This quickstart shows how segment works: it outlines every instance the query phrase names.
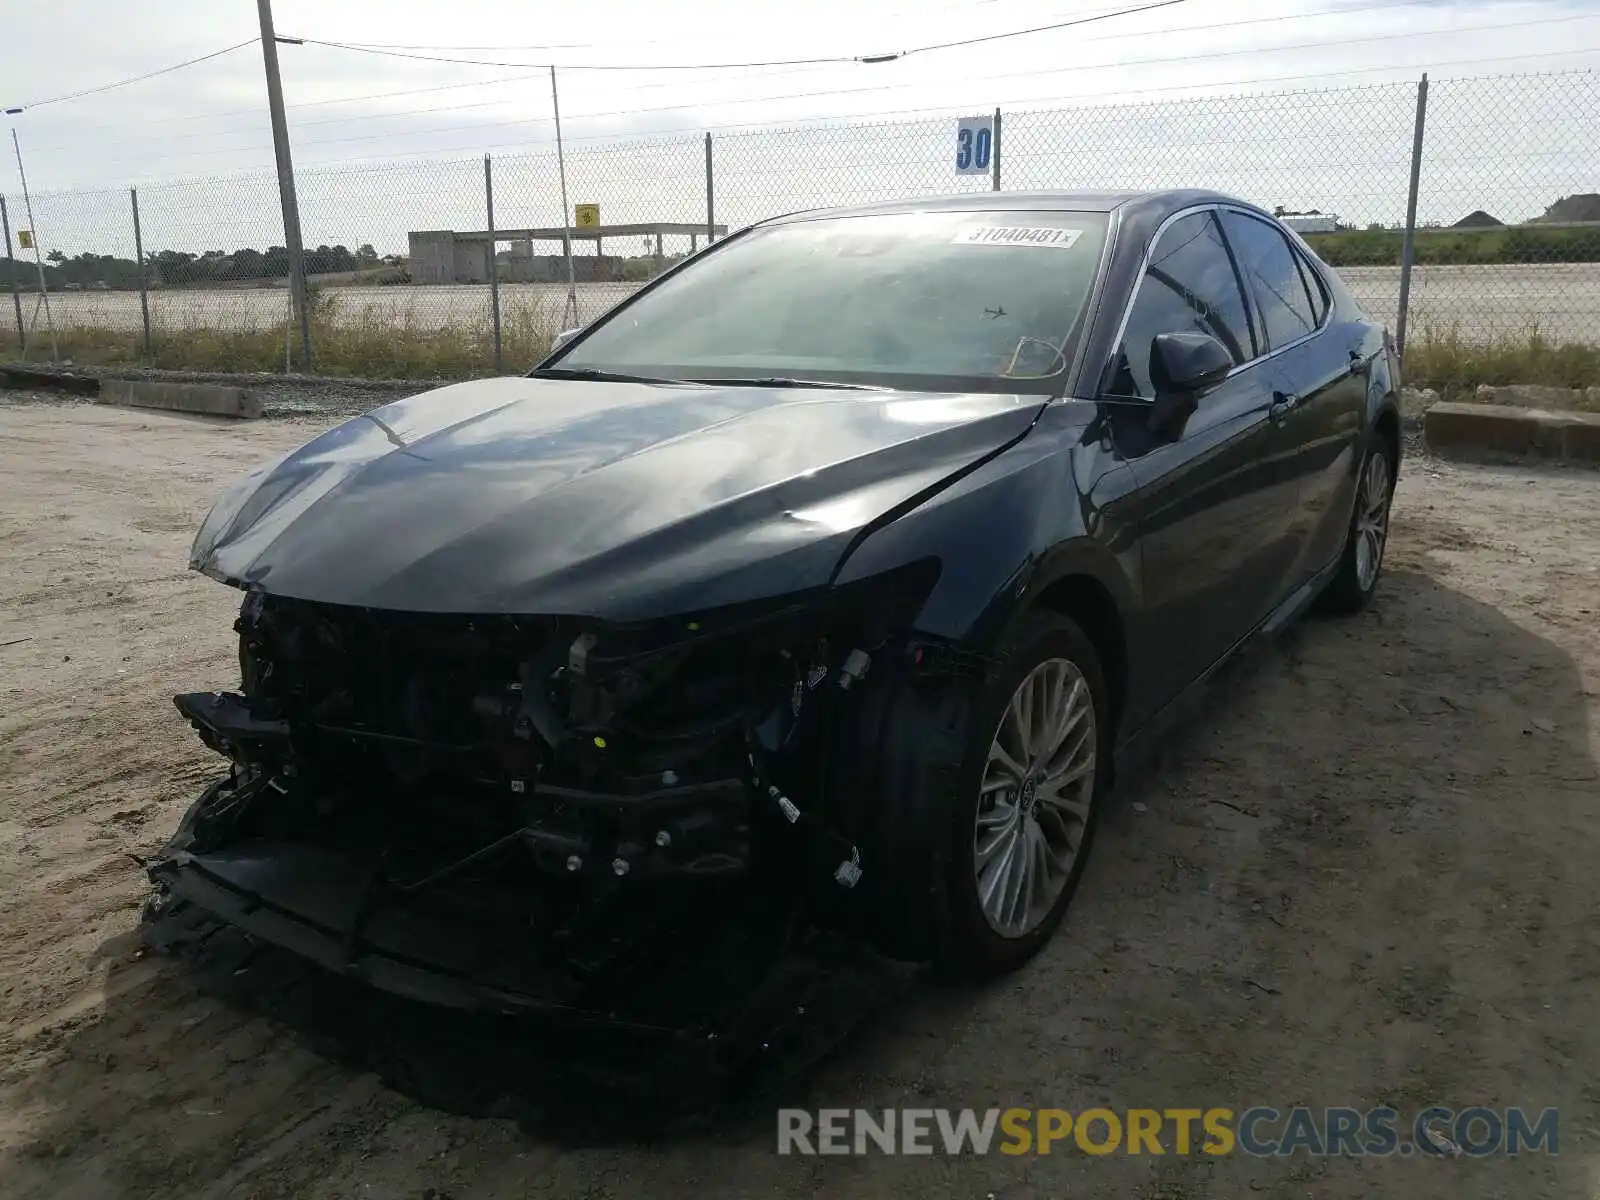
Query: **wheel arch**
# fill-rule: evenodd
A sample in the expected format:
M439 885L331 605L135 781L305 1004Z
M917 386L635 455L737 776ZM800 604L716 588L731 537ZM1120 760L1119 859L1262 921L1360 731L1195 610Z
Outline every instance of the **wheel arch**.
M1394 465L1394 473L1397 477L1402 451L1401 424L1398 407L1391 395L1379 405L1371 427L1384 439L1390 454L1391 461Z
M1111 710L1111 729L1114 737L1126 707L1128 670L1128 654L1126 622L1114 596L1101 580L1087 573L1069 573L1058 578L1041 590L1033 601L1032 608L1048 610L1073 620L1081 628L1094 646L1104 678Z
M1067 617L1081 627L1098 654L1111 706L1110 725L1115 736L1127 710L1132 674L1129 629L1136 602L1133 582L1112 549L1096 539L1084 537L1064 543L1022 572L1010 592L1015 603L992 640L997 645L1026 612L1040 608Z
M1384 438L1397 474L1403 448L1401 412L1399 394L1399 366L1390 353L1383 353L1374 358L1369 376L1365 413L1366 427Z

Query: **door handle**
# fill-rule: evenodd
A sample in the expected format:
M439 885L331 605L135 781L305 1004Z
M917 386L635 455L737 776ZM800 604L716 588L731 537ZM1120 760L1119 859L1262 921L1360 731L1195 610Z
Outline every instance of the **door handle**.
M1274 391L1273 396L1273 401L1268 410L1268 417L1275 423L1281 423L1297 405L1300 399L1297 394Z

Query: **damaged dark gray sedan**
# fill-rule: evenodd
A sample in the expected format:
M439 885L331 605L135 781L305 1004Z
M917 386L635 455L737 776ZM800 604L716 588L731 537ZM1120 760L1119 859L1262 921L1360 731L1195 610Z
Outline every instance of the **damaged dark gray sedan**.
M988 194L792 216L751 227L688 260L564 343L530 376L461 383L392 403L334 429L238 483L215 505L194 542L191 566L242 591L239 691L178 695L177 707L230 768L194 805L151 870L151 920L180 904L388 991L471 1009L612 1012L617 963L666 962L685 952L659 923L688 903L725 922L776 897L897 957L994 972L1024 963L1057 928L1084 868L1102 797L1186 695L1242 644L1309 608L1361 609L1378 583L1399 456L1398 369L1390 340L1303 242L1262 210L1217 194Z

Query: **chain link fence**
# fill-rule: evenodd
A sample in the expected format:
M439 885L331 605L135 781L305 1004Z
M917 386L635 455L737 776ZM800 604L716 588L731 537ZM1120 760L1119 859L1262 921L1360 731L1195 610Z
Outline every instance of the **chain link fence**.
M1414 347L1491 346L1508 353L1558 353L1561 346L1600 344L1600 183L1600 76L1586 74L1434 81L1429 89L1421 162L1414 273L1411 284L1409 324ZM1496 115L1516 113L1511 131ZM1600 376L1571 382L1598 383Z
M1600 74L1572 72L1443 80L1425 84L1418 143L1419 86L1409 84L998 113L994 152L1003 189L1209 187L1285 213L1374 315L1398 326L1406 245L1412 243L1408 368L1497 355L1541 380L1595 370L1600 355ZM559 330L586 322L724 230L794 210L992 188L993 175L955 173L955 120L935 118L628 141L568 138L563 166L554 151L465 160L403 162L297 173L315 370L378 377L451 377L526 368ZM201 369L286 370L299 362L276 176L252 175L162 183L137 190L44 193L6 198L13 315L0 338L0 355ZM1414 149L1420 153L1414 230L1406 225ZM13 249L25 228L38 250Z
M1050 188L1096 186L1135 189L1199 187L1237 195L1267 207L1308 214L1295 222L1306 232L1326 226L1380 224L1399 232L1405 225L1416 88L1413 84L1393 84L1322 92L1256 95L1018 114L1006 120L1004 186ZM1399 253L1375 271L1344 275L1354 294L1373 314L1392 321L1397 313ZM1600 339L1600 310L1596 311L1596 336Z

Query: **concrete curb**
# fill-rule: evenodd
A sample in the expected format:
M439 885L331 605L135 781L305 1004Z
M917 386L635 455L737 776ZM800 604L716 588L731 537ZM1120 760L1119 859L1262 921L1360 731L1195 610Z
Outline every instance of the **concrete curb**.
M1456 455L1531 456L1585 463L1600 463L1600 414L1580 412L1557 412L1500 405L1442 402L1428 408L1425 419L1425 438L1430 451Z
M37 390L60 391L83 396L93 396L98 394L100 382L96 377L54 369L29 367L21 365L2 365L0 369L0 388L15 390Z
M258 418L263 414L260 399L241 388L221 385L109 379L102 379L97 403L157 409L195 414L243 418Z
M313 389L354 387L369 390L414 393L466 381L462 378L450 377L404 379L269 372L198 371L141 367L127 364L97 365L31 364L6 360L0 363L0 372L23 371L44 378L64 378L94 383L116 379L186 383L212 383L246 387L279 386Z
M327 388L355 388L411 394L468 380L463 378L395 379L358 376L335 376L264 372L188 371L138 368L85 368L103 381L126 379L142 381L221 384L246 387L290 387L311 390Z

